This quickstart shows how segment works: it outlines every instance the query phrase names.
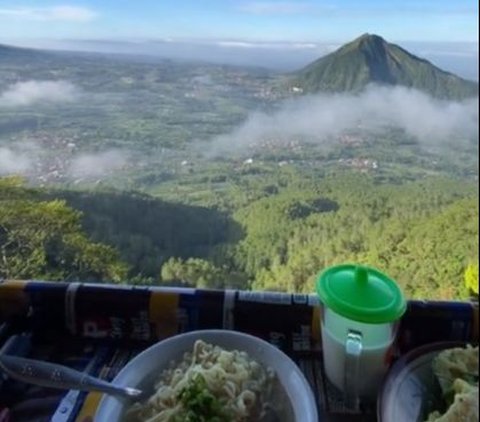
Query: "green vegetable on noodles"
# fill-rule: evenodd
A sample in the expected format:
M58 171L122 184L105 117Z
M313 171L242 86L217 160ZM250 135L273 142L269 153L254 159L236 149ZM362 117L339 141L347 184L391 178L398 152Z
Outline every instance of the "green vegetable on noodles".
M173 422L228 422L232 420L225 409L221 401L210 392L203 376L198 373L191 381L188 386L181 390L178 396L183 408L182 414L175 418Z

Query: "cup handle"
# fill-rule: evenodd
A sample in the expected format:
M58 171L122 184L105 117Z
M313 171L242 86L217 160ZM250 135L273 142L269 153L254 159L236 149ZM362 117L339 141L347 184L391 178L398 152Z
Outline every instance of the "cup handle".
M354 410L358 410L359 406L359 391L358 387L359 379L359 371L360 357L363 349L361 332L353 330L348 330L347 339L345 345L345 372L344 385L345 403L347 407Z

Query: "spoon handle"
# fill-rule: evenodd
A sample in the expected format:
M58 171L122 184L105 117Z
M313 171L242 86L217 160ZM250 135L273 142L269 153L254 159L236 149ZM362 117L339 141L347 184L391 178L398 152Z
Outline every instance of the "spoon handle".
M126 387L120 387L82 372L60 365L41 361L2 354L0 357L0 369L13 378L19 381L40 386L62 389L68 389L86 391L97 391L123 397L137 397L141 395L142 391L137 389Z

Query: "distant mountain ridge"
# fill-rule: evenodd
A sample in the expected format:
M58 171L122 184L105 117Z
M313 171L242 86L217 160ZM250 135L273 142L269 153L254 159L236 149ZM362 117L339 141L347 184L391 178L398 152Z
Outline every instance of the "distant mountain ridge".
M463 79L451 73L442 70L426 60L414 55L397 45L389 43L379 36L370 34L364 34L351 42L344 45L335 51L313 62L302 69L290 75L287 84L289 88L296 88L304 93L331 92L359 92L369 84L396 85L414 88L427 93L437 98L448 99L461 99L478 96L478 83Z
M298 91L308 94L323 92L360 92L369 84L412 87L438 98L456 100L478 96L478 82L464 79L437 67L425 59L416 56L399 46L388 42L378 35L365 34L344 45L335 51L314 61L305 67L280 79L281 90ZM52 59L60 58L67 59L87 57L93 53L95 58L111 56L104 53L94 53L26 48L0 44L0 63L14 62L18 64L29 63L34 60L38 63L49 64ZM128 56L120 53L117 57Z
M8 45L0 43L0 58L4 58L9 56L12 55L22 55L38 53L41 50L38 50L27 48Z
M28 63L34 60L38 61L39 60L43 62L50 60L52 56L56 53L54 50L48 50L14 46L3 44L0 43L0 63L4 64L5 63Z

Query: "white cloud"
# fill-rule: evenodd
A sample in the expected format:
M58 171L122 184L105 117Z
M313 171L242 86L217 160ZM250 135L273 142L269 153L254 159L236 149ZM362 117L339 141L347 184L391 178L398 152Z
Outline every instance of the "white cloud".
M34 139L15 142L0 147L0 176L14 174L20 174L36 180L54 180L61 177L57 180L68 179L79 179L86 180L106 176L124 168L132 159L133 155L130 151L114 149L99 152L81 153L71 156L60 156L61 165L52 153L52 147L42 145Z
M274 42L270 43L260 42L234 41L217 41L216 44L221 47L232 48L255 49L262 49L285 50L303 50L307 49L309 50L319 48L318 44L312 43L308 43L292 42L288 43L282 42Z
M258 144L267 139L280 141L293 137L305 137L323 143L349 129L354 129L359 123L372 130L387 126L399 127L425 145L445 144L478 135L478 98L461 102L452 102L436 100L421 92L403 87L393 88L372 86L359 95L347 94L323 94L291 100L285 103L281 109L273 113L253 113L246 122L231 133L217 137L210 145L208 154L227 154L232 151L239 151Z
M291 1L289 2L285 1L281 2L269 1L251 1L243 4L239 6L239 10L246 13L254 14L258 15L279 14L295 14L304 13L310 10L313 7L310 3L298 1Z
M0 8L0 18L18 19L34 21L54 21L77 22L79 23L92 21L94 19L98 16L96 12L89 8L65 5L46 8L28 8L24 7L8 8Z
M0 107L8 108L12 107L27 106L35 103L46 102L66 102L74 100L78 92L75 86L69 82L65 81L41 81L29 80L31 81L19 82L8 87L7 90L0 94Z
M108 151L101 152L94 154L83 154L73 159L69 171L70 177L97 177L105 175L116 170L120 169L126 165L129 157L127 153L117 150L110 150Z
M13 149L4 147L0 147L0 175L15 174L22 174L28 170L31 164L31 160L25 155Z

